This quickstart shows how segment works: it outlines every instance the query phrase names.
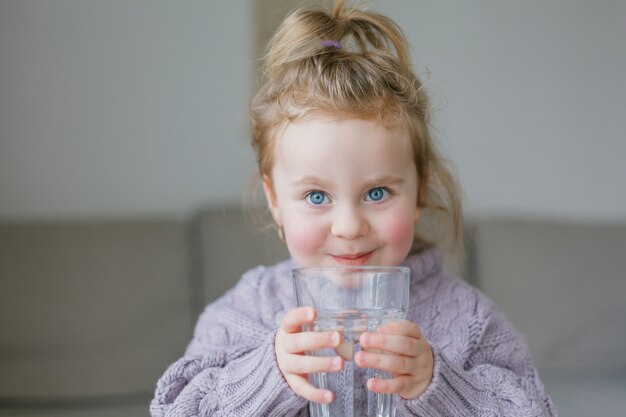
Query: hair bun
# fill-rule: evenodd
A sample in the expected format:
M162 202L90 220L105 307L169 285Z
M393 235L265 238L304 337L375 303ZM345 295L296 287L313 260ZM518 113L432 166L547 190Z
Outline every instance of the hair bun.
M401 29L390 19L380 14L347 6L343 0L335 0L331 13L320 10L301 8L296 10L286 17L275 33L268 46L265 58L265 73L269 78L280 77L284 67L296 62L324 53L335 51L358 54L376 54L393 56L401 67L410 70L410 60L407 41Z

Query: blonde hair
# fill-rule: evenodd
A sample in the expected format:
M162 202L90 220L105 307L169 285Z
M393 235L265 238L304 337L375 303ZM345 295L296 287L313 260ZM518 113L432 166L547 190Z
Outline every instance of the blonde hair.
M429 126L429 102L422 83L412 71L407 42L401 29L390 19L380 14L345 6L343 0L336 0L330 13L321 10L297 9L284 20L269 43L265 59L263 84L251 103L252 145L256 153L260 176L270 181L274 155L274 144L279 130L287 124L313 115L331 114L376 121L389 125L399 125L407 129L411 138L418 177L418 192L417 207L421 208L423 215L437 217L439 221L419 220L415 238L425 243L445 241L447 234L455 251L462 249L462 220L460 195L455 180L432 142ZM443 230L437 225L445 220L451 233L434 236L428 231L424 232L422 226L430 226L432 230Z

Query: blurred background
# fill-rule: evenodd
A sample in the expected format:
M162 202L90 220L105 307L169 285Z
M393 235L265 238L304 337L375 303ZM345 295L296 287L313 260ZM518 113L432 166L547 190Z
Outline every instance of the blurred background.
M232 285L246 268L285 257L284 247L245 221L241 212L242 194L256 167L250 141L246 104L257 88L262 47L287 12L303 2L282 0L192 1L158 1L0 0L0 415L144 416L158 377L183 352L200 308ZM453 2L449 1L373 0L361 3L392 18L405 32L411 45L414 69L429 91L433 113L433 132L459 178L464 194L469 254L465 263L450 267L491 296L526 335L549 392L563 415L624 416L626 384L626 196L626 46L626 2L614 1Z

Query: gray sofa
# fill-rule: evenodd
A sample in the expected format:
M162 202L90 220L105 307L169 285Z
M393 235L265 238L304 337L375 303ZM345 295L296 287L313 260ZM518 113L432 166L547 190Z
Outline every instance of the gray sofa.
M28 224L0 223L0 416L134 417L148 415L148 406L157 378L171 362L181 355L191 335L195 319L205 304L230 288L247 268L284 259L288 252L271 233L261 231L246 221L239 207L211 207L185 220ZM535 362L562 416L626 416L626 225L585 225L510 219L471 219L467 225L468 258L462 263L450 258L447 266L488 294L528 338Z

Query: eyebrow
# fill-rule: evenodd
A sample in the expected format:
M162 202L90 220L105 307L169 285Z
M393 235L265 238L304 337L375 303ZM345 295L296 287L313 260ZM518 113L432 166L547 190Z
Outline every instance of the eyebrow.
M389 175L383 175L375 178L367 179L365 183L367 188L370 188L375 186L386 185L390 185L401 184L406 181L402 178L397 176Z
M303 177L298 179L290 183L294 186L315 186L324 187L325 183L324 181L317 177L311 176L305 176Z
M368 179L367 179L365 183L365 187L368 188L384 185L391 185L404 183L406 181L402 178L397 176L389 175L384 175ZM291 183L294 186L315 186L323 188L326 186L326 182L318 177L312 176L306 176L296 180Z

